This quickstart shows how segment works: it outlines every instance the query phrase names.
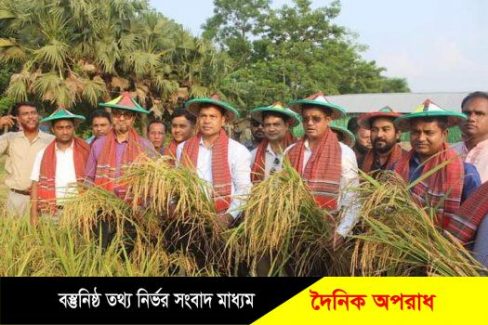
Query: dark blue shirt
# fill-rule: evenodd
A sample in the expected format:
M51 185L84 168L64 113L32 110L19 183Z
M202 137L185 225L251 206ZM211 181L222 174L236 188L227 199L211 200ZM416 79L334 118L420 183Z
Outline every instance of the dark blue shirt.
M465 199L469 197L471 193L478 188L481 184L480 176L475 166L469 163L463 162L464 166L464 181L462 193L461 202L464 202ZM415 154L409 163L410 170L409 171L409 183L419 178L422 174L423 168L418 157Z

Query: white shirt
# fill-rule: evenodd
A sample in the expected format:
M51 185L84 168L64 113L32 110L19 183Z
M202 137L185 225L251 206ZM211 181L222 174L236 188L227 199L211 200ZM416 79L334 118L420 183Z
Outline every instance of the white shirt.
M70 147L63 151L58 148L56 143L55 148L56 160L55 183L55 189L57 204L62 204L62 200L77 194L76 186L72 186L77 182L74 161L73 153L74 143L73 141ZM42 159L45 151L45 148L37 153L34 163L31 175L31 180L39 183L40 172Z
M274 171L277 172L282 170L282 166L283 158L284 157L283 153L279 154L276 154L273 150L270 143L268 143L265 153L265 164L264 177L265 179L269 177L270 176L270 172L274 167ZM252 169L252 166L255 162L256 158L257 148L256 148L251 151L252 158L251 167Z
M252 185L250 177L251 169L250 171L251 156L250 152L241 144L232 139L229 139L228 158L228 162L230 169L232 183L232 187L231 191L232 199L230 206L227 212L231 214L234 218L237 218L241 211L242 207L245 203L249 194ZM212 184L213 180L212 173L212 150L205 147L202 137L200 142L197 165L197 173L200 178ZM186 141L177 146L176 156L178 162L180 161L183 148Z
M488 181L488 139L480 142L474 147L468 151L468 150L464 142L459 142L451 145L451 148L455 150L465 162L469 163L474 165L478 171L482 183Z
M359 219L360 205L358 201L358 196L356 192L351 189L354 187L358 187L359 185L358 169L356 157L353 150L349 147L341 142L339 142L341 150L341 171L339 196L338 203L339 209L342 209L341 216L341 220L336 230L338 234L344 237L350 232ZM303 166L301 172L303 172L312 154L312 151L309 146L309 142L306 140L304 144L305 145ZM295 145L294 143L285 150L285 154Z

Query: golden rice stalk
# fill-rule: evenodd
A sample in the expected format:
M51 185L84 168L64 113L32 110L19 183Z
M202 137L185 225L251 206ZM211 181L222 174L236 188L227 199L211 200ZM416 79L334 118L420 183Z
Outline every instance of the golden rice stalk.
M285 163L283 170L272 175L262 182L254 186L243 212L243 222L231 232L227 245L227 252L229 259L229 269L236 269L240 264L247 263L251 270L251 275L264 275L256 270L264 261L268 275L291 274L299 276L315 273L322 273L329 261L329 241L333 224L325 212L317 207L312 196L298 174L289 164Z
M156 159L143 158L132 164L125 173L124 180L128 185L128 194L132 199L133 207L141 205L159 218L166 239L165 245L170 251L181 250L189 256L195 256L200 268L217 267L223 257L223 248L225 244L224 234L218 231L216 216L213 200L208 195L211 190L208 183L198 177L194 170L184 167L173 168L168 162L168 158L163 157Z
M409 192L407 184L393 172L385 172L381 176L381 181L375 180L363 173L364 182L359 190L362 206L361 210L362 226L362 232L355 236L357 240L351 263L352 272L364 275L425 275L464 276L476 276L487 270L474 259L469 252L456 241L443 235L442 230L437 228L433 222L434 208L419 208L414 201Z
M60 219L60 226L69 228L74 226L78 228L85 237L90 237L93 233L93 227L100 221L109 221L116 225L118 234L120 232L125 222L134 222L130 219L137 215L126 203L114 194L96 186L92 186L80 191L80 193L74 197L66 200Z

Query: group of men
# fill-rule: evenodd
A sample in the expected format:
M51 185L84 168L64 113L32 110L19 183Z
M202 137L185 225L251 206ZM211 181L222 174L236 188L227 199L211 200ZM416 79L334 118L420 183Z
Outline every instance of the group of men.
M402 116L389 107L360 116L357 121L357 128L369 131L369 141L356 137L356 145L352 148L342 142L348 136L346 131L331 125L332 121L346 117L345 109L329 101L322 92L290 103L289 107L279 102L252 110L253 134L261 133L246 147L228 136L223 126L239 117L239 111L216 96L186 101L185 108L176 110L171 117L172 140L165 146L166 125L160 121L149 122L147 130L149 140L137 134L134 125L137 114L149 114L126 91L118 97L99 106L111 108L111 114L98 110L92 117L93 137L85 141L75 136L75 130L84 117L61 108L40 122L50 122L53 135L39 131L39 115L34 104L20 103L16 106L15 116L5 116L0 119L0 127L9 126L17 122L23 131L6 133L0 137L0 154L7 154L6 169L7 173L6 184L10 190L7 201L8 210L18 215L25 215L31 202L31 222L37 223L41 215L55 216L63 208L64 200L77 194L76 183L92 184L113 192L123 200L126 196L126 185L118 182L125 169L141 154L152 156L165 155L171 157L174 165L194 168L199 177L211 184L217 219L223 229L230 227L239 216L253 184L259 183L280 170L286 158L306 183L318 206L338 217L333 243L337 246L349 234L359 218L360 207L354 187L360 186L358 174L360 169L377 177L379 171L388 170L396 173L407 182L416 182L411 190L413 199L421 206L434 207L437 225L470 248L481 262L488 266L488 142L488 94L483 92L470 93L462 103L462 114L444 109L427 99L411 113ZM463 142L451 146L447 142L449 127L457 125L463 129ZM410 132L411 150L407 151L399 144L401 132ZM290 130L302 122L305 134L302 139L294 139Z

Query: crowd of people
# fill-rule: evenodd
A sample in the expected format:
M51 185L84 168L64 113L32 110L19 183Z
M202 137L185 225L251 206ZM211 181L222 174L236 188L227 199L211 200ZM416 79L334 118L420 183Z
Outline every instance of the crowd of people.
M319 208L341 212L333 238L334 246L339 245L350 233L359 218L360 208L356 193L351 189L360 185L359 169L375 177L388 170L396 173L408 183L416 182L411 188L412 199L422 206L436 207L435 222L438 227L467 247L482 264L488 265L488 93L477 91L468 95L461 103L462 114L440 107L430 100L425 101L408 114L400 114L388 106L349 120L348 129L339 127L332 122L346 117L346 109L329 101L321 92L285 105L279 102L251 110L251 126L252 140L241 143L228 135L223 126L239 118L238 110L215 95L208 98L197 98L187 101L184 108L176 109L168 122L153 120L147 125L147 139L138 134L134 125L138 115L149 113L127 93L99 106L110 109L110 113L101 108L91 115L92 136L85 140L76 136L76 130L85 117L61 108L42 120L35 104L27 102L17 103L12 115L0 117L0 128L18 125L21 130L0 135L0 154L7 156L5 183L9 189L6 205L9 216L29 216L32 223L37 224L40 218L58 218L66 200L77 194L76 183L100 187L124 199L127 193L127 186L119 181L124 170L142 153L154 158L165 155L174 167L183 166L195 169L199 177L210 184L218 222L223 229L231 227L239 216L253 185L261 182L282 169L286 159L303 179ZM460 126L463 136L462 142L452 144L447 142L449 127ZM290 129L302 123L305 134L299 139L293 137ZM402 132L410 132L409 149L399 143ZM39 123L50 123L51 134L40 130Z

